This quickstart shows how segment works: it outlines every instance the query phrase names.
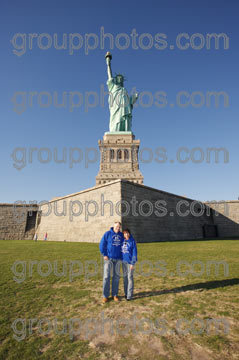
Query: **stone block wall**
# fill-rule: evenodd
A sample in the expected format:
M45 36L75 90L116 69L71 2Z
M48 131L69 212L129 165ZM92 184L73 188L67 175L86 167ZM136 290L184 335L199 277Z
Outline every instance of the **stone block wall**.
M215 225L217 225L218 235L220 237L239 237L239 200L234 200L236 201L229 201L215 202L215 204L211 203L213 202L208 202L204 203L214 209L213 214L213 220Z
M120 180L116 180L116 181L84 190L80 192L62 197L48 202L48 204L41 206L41 221L37 230L38 239L43 241L46 231L48 235L48 240L57 241L94 242L99 242L105 231L109 230L115 220L120 221L121 219L117 212L120 214L120 203L119 206L119 212L116 207L121 198L121 185Z
M227 201L220 204L204 203L143 185L120 179L94 187L72 194L55 198L40 207L31 205L0 204L0 239L33 239L36 230L39 240L43 240L46 232L49 241L99 242L103 234L117 221L121 221L123 229L128 227L137 241L142 242L185 240L208 238L239 237L239 201Z
M122 199L132 205L132 199L135 198L134 202L137 201L135 214L138 213L136 217L132 212L132 206L129 214L122 217L122 223L123 227L129 228L139 243L140 242L145 242L192 239L200 239L204 237L203 230L204 224L213 225L213 218L211 213L207 214L206 210L202 213L200 202L187 198L138 184L131 183L127 181L122 181ZM189 212L187 216L180 216L179 210L183 214ZM162 204L156 202L160 200L166 202ZM191 205L195 215L189 210ZM165 210L163 211L159 209L160 204ZM163 216L159 216L159 214L163 214ZM179 209L177 212L177 205Z
M36 223L36 218L38 207L33 205L28 205L6 204L2 203L4 204L0 204L0 239L7 240L14 240L33 239L35 231Z

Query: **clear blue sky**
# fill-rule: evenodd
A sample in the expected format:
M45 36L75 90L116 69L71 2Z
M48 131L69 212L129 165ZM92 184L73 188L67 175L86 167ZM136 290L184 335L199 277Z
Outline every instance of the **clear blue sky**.
M106 97L104 106L98 105L85 112L85 94L90 91L100 94L100 87L107 79L104 55L109 50L113 53L112 67L114 72L122 72L127 78L125 86L129 91L135 86L138 92L148 91L153 96L158 90L167 93L168 104L161 108L157 106L144 107L140 104L133 110L133 132L141 141L141 148L150 148L155 158L155 152L158 147L166 148L169 160L162 164L154 160L149 163L140 163L145 185L192 198L203 200L226 200L237 199L239 195L238 180L238 135L239 131L238 103L238 69L239 65L238 40L238 19L239 3L235 0L206 0L196 1L188 0L146 1L50 0L32 1L2 0L0 15L1 63L1 102L0 151L1 173L0 179L1 195L0 202L13 202L19 200L46 200L76 192L94 186L99 167L99 160L85 168L86 148L97 148L98 141L108 129L109 111ZM181 147L186 147L190 150L199 146L206 155L207 148L226 148L229 154L229 163L224 163L223 157L219 155L219 162L181 163L168 161L176 158L176 152ZM228 95L229 104L226 108L221 100L218 107L203 105L197 108L191 104L185 107L175 105L176 94L182 91L199 92L205 98L208 91L222 91ZM176 47L176 38L179 33L201 34L201 38L195 38L195 46L199 46L208 33L225 33L229 39L229 48L225 50L221 39L217 51L212 42L211 49L202 46L200 50L190 48L183 50ZM114 48L110 49L109 40L105 40L104 49L100 44L86 54L85 45L85 34L94 33L100 40L100 30L103 26L105 33L112 33L114 40ZM52 155L55 147L60 155L66 147L67 162L59 164L52 160L47 163L41 163L38 158L41 148L48 148ZM52 98L55 91L62 101L62 93L66 91L66 107L58 108L52 104L47 107L40 106L39 102L47 102L41 92L47 92ZM56 33L61 44L64 33L67 39L67 49L57 50L53 44L46 50L40 49L38 41L45 46ZM69 39L71 33L82 34L84 45L70 56ZM20 171L14 167L15 161L11 156L17 148L23 148L26 155L25 165ZM144 38L137 50L132 47L132 29L139 35L146 33L151 35L154 43L150 49L149 38ZM84 105L70 111L70 92L81 92L84 98ZM81 148L83 153L83 160L71 167L69 163L70 148ZM155 35L159 33L166 34L168 46L164 49L155 48ZM131 42L127 48L124 38L120 40L125 49L120 49L116 42L117 34L126 33ZM15 55L25 40L17 34L25 34L26 45L21 56ZM26 103L21 115L18 108L26 95ZM32 39L32 49L30 49L29 36L32 32L39 36ZM30 148L37 148L32 154L32 163L29 158ZM30 92L37 92L30 105ZM18 160L24 155L22 149L18 154ZM48 38L39 37L43 33L48 34ZM190 41L182 39L182 46ZM15 98L17 92L25 93ZM89 42L93 48L93 36ZM147 96L141 101L148 102ZM195 97L196 102L202 98Z

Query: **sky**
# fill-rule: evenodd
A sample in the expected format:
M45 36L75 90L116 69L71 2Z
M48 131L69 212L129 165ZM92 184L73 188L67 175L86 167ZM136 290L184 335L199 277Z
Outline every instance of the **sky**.
M188 0L146 1L70 0L32 1L2 0L0 7L1 75L0 94L1 103L0 128L0 173L1 203L12 203L16 201L42 201L84 190L95 185L95 177L99 170L99 157L98 142L109 129L109 110L106 91L107 76L105 54L109 50L112 54L112 66L113 74L121 72L126 78L125 87L129 93L136 90L140 96L133 110L132 129L136 139L140 139L139 163L145 185L165 191L203 201L237 200L239 196L238 179L238 135L239 131L238 110L238 66L239 62L238 41L238 18L239 4L237 0L197 1ZM221 34L217 47L212 34ZM215 149L219 149L217 163L215 156ZM159 152L166 154L166 158L159 157ZM218 104L214 101L218 95Z

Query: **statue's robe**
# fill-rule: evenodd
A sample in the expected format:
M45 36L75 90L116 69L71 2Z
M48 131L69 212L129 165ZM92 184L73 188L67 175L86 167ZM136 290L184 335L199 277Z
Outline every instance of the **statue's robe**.
M132 111L133 105L135 101L135 96L129 96L125 88L120 85L116 84L115 78L110 78L107 82L108 89L110 93L108 98L110 113L110 123L109 128L110 132L119 131L131 131L132 125Z

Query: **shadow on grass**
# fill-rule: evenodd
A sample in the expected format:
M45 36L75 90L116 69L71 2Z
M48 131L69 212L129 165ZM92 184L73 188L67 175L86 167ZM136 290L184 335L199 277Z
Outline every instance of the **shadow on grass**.
M198 283L186 285L185 286L168 289L157 291L151 291L135 293L134 298L135 299L147 297L156 296L172 293L179 293L188 291L197 290L211 289L220 288L228 286L239 285L239 278L232 278L234 279L230 279L211 281Z
M234 237L207 237L209 238L186 239L161 240L149 241L138 241L137 243L141 244L152 243L157 243L180 242L194 242L201 241L205 242L210 241L221 241L228 240L239 241L238 235Z

